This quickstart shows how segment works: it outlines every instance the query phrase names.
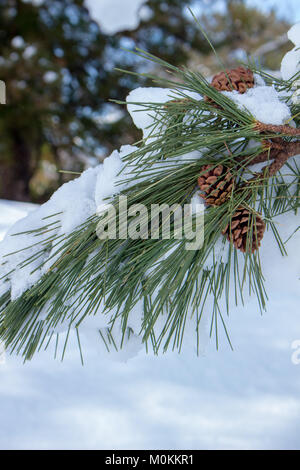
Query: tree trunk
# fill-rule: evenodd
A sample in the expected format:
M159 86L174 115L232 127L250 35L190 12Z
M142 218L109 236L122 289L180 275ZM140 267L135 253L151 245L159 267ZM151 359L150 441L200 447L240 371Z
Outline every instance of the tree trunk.
M12 152L12 159L6 163L8 164L1 164L0 189L0 197L4 199L9 199L13 200L26 201L30 201L29 190L29 184L32 176L31 159L31 151L26 141L17 129L11 130Z

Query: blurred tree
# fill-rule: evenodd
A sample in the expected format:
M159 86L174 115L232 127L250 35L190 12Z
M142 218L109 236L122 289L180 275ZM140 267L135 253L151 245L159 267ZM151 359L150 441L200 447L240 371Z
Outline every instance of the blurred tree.
M140 135L122 106L109 103L109 99L124 100L128 91L144 83L133 75L123 75L115 71L115 67L141 72L148 66L135 55L125 52L121 48L133 49L137 46L176 64L189 64L196 67L205 67L208 74L216 68L216 61L208 44L186 8L200 6L199 15L201 21L226 64L230 61L230 53L248 45L248 37L252 49L260 46L267 38L286 31L287 26L273 15L268 18L255 10L247 8L242 1L234 0L223 0L228 9L214 12L213 3L202 0L148 0L141 8L139 26L133 30L125 30L110 36L103 33L100 26L92 19L83 0L0 0L0 78L7 83L7 105L0 108L0 198L43 201L63 182L72 176L58 173L59 169L78 171L102 159L113 149L123 144L136 142ZM235 63L238 57L232 56Z
M0 76L7 84L7 105L2 109L0 118L1 146L0 167L1 171L0 197L4 198L25 200L29 199L44 200L67 176L57 173L58 168L81 170L85 163L91 163L91 157L104 157L108 152L124 143L133 143L140 134L132 126L129 118L124 119L119 107L108 105L108 99L124 99L129 90L136 86L136 79L112 71L116 65L136 70L138 60L120 50L125 43L126 33L109 37L101 33L99 25L92 20L83 0L45 0L38 2L22 0L0 0ZM180 18L181 11L180 2L175 1L168 22L163 21L164 37L151 34L157 19L159 26L162 21L158 2L152 2L156 13L148 25L143 42L151 50L155 42L165 44L161 50L153 47L153 51L170 58L174 50L178 56L174 63L185 62L186 57L180 53L181 44L173 39L173 45L168 45L167 34L174 14ZM178 32L183 38L186 34L183 17ZM143 26L138 34L144 36Z
M197 26L189 13L188 8L192 8L196 0L149 0L141 7L140 20L139 26L135 30L121 31L116 38L130 38L141 48L150 52L171 63L185 64L189 57L190 51L194 49L206 53L210 53L211 49L204 37L200 34ZM202 4L203 0L198 0L197 4Z
M1 112L0 126L1 136L1 197L25 200L29 198L31 179L44 154L53 165L60 166L65 152L80 156L81 148L75 143L84 138L88 151L95 146L97 138L93 112L98 110L103 101L97 92L99 88L98 82L106 78L101 61L105 40L98 28L91 20L87 11L83 6L83 1L75 0L46 1L38 5L18 0L0 0L0 40L1 46L0 75L7 85L7 104Z
M234 64L239 60L245 60L263 45L274 41L274 48L270 47L261 59L261 64L274 70L279 68L281 57L289 49L286 32L290 26L288 22L279 18L273 10L266 14L253 7L249 6L244 0L221 0L214 2L210 0L148 0L141 8L141 20L139 25L135 30L122 31L116 35L115 41L129 39L137 46L172 63L181 64L190 64L195 67L200 66L203 72L209 75L219 69L220 64L209 44L199 30L188 9L189 7L196 15L201 25L208 35L211 41L225 65L230 66ZM282 50L278 51L278 45ZM279 42L275 41L279 37Z
M219 2L218 8L204 8L200 16L200 21L204 28L208 33L223 63L228 67L235 65L238 60L246 62L249 59L259 61L261 66L275 70L279 70L281 58L290 47L288 44L286 33L290 26L287 21L279 18L273 9L267 14L260 11L255 7L249 6L245 0L223 0L223 2ZM219 70L220 64L215 55L211 54L204 56L199 50L197 55L193 54L194 64L190 64L191 66L202 63L206 67L208 72L213 73ZM267 43L270 47L263 50L260 48ZM223 4L223 8L220 8L220 4Z

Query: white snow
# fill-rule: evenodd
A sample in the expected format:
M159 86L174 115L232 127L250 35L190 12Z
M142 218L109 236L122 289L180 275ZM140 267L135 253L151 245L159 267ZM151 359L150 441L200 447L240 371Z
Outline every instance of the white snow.
M300 22L292 26L292 27L288 32L288 38L295 44L294 48L286 53L282 60L281 65L281 75L284 80L288 80L300 71Z
M155 116L155 111L151 109L151 103L165 103L171 100L180 98L174 90L168 88L152 87L140 87L131 91L128 95L126 100L127 104L127 108L136 127L142 130L144 138L148 137L153 130L151 127ZM192 98L197 100L201 99L201 96L195 93L185 93ZM147 142L151 142L150 138Z
M287 52L283 58L281 64L281 73L282 77L284 80L288 80L296 74L300 69L300 64L299 66L300 60L300 46L298 46Z
M288 106L280 99L281 95L277 92L273 86L265 86L263 79L256 75L255 77L256 87L248 89L246 93L241 94L236 91L223 91L222 93L236 103L242 110L247 110L258 120L264 123L279 125L284 123L292 117ZM144 138L148 138L147 143L155 138L155 131L151 126L154 120L155 115L155 111L151 109L151 103L165 103L170 100L176 99L176 94L173 89L154 87L150 87L144 88L140 87L130 92L127 98L127 107L130 114L136 127L143 130L143 134ZM187 93L191 98L197 100L203 99L197 93ZM153 138L148 136L152 133L154 134Z
M134 30L139 24L140 20L140 16L139 12L141 12L141 19L145 19L149 18L149 12L143 9L143 5L146 0L84 0L90 12L93 19L98 22L101 29L107 34L113 34L123 30Z
M15 201L8 201L0 200L0 241L4 238L5 234L10 226L11 226L20 219L26 217L28 213L36 209L37 207L36 205L29 203L19 203Z
M221 92L226 96L231 99L243 110L247 110L258 120L264 123L278 125L284 124L291 116L289 108L285 103L281 102L278 94L274 87L270 86L256 86L253 88L248 89L246 93L241 94L234 90L233 92L225 91Z
M152 123L155 112L147 109L146 103L151 107L151 103L164 103L172 99L171 94L171 90L167 88L151 87L139 87L139 88L132 90L128 95L126 100L128 112L129 112L136 127L143 130L144 137L147 137L151 131L150 127ZM141 103L145 105L139 104Z
M110 156L104 160L103 165L100 166L97 178L95 193L95 201L97 208L102 204L103 204L105 199L110 197L120 192L124 187L124 185L117 184L120 178L116 178L120 172L124 167L123 158L137 149L138 148L133 146L125 145L121 147L120 151L115 150Z
M300 44L300 22L293 25L288 32L287 35L290 41L294 43L294 45L299 46Z

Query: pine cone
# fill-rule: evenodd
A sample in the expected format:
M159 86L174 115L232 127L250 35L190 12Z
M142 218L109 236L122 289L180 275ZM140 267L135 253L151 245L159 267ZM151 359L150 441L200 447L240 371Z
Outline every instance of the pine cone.
M205 194L200 194L207 204L214 206L219 206L229 199L231 195L235 180L232 174L228 168L223 167L223 165L219 165L215 167L211 165L204 165L201 169L201 174L198 179L198 184L200 188Z
M242 94L246 92L248 88L252 88L254 85L254 77L252 71L241 66L234 69L228 70L226 72L221 72L213 77L211 85L219 91L229 91L236 90Z
M246 92L248 88L254 87L254 76L251 70L241 66L234 69L226 69L226 72L221 72L215 75L212 80L211 84L216 90L221 91L231 91L236 90L242 94ZM213 106L220 107L215 104L213 100L207 96L205 96L204 100L215 105Z
M265 223L261 217L260 214L251 212L247 209L240 206L232 217L231 222L223 231L222 234L225 235L228 241L232 241L234 246L244 252L248 250L252 252L252 253L259 248L266 228ZM248 240L249 234L252 239Z

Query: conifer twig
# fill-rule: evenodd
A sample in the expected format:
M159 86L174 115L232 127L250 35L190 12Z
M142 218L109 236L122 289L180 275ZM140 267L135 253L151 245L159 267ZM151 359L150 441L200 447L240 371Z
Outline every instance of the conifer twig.
M291 143L287 143L285 149L279 152L273 163L266 167L264 167L262 171L264 171L264 169L268 169L268 174L269 176L273 176L277 173L290 157L294 156L300 153L300 142L289 142Z
M256 120L255 125L255 130L259 131L260 132L269 132L274 133L285 134L293 136L297 136L300 135L300 129L298 128L294 128L287 125L282 125L266 124Z
M275 138L268 141L262 142L263 146L268 149L249 159L247 166L252 165L270 160L276 160L278 163L273 162L270 166L272 169L270 175L271 176L277 172L283 165L287 160L287 159L300 153L300 142L286 142L279 138ZM238 156L234 159L238 162L243 162L248 158L244 156ZM277 171L274 169L278 167Z
M247 185L250 183L258 182L270 177L274 176L282 167L287 161L291 157L300 154L300 142L291 142L286 144L285 149L279 152L272 163L262 168L261 172L254 177L247 181ZM266 161L262 159L261 162ZM262 155L264 154L259 154ZM253 160L251 163L252 164Z
M248 160L247 166L253 165L259 163L266 162L264 161L272 160L276 158L280 150L276 149L272 149L268 151L264 151L250 159L249 156L244 156L244 155L236 157L235 160L240 163L243 162L249 158L249 162Z

